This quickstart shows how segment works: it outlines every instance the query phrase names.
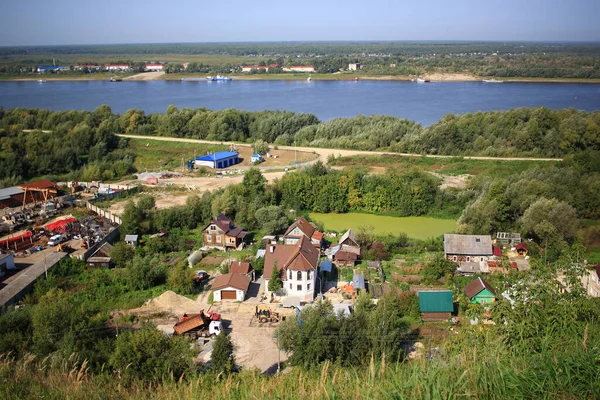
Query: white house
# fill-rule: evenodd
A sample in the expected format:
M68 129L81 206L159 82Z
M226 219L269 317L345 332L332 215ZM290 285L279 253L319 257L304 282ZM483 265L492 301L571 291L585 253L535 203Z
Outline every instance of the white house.
M149 71L154 71L154 72L163 70L163 64L157 63L153 63L151 64L146 64L146 70Z
M293 244L268 244L266 250L264 268L265 290L268 291L268 284L275 268L279 271L283 284L284 291L287 295L312 300L314 297L314 293L316 281L317 268L319 257L319 249L315 248L308 237L302 236L299 241Z
M242 66L242 72L247 72L263 70L266 72L268 72L269 68L272 67L277 67L277 64L271 64L267 66L252 65L254 66Z
M315 72L315 70L314 66L289 66L291 67L286 67L282 68L283 71L288 72Z
M320 250L324 234L320 232L315 229L304 217L298 217L294 222L287 230L284 235L284 244L294 244L298 242L301 237L305 237L309 238L312 244Z
M348 66L348 70L353 71L360 70L362 67L360 63L350 63Z
M107 64L105 67L107 71L128 71L130 70L130 66L127 64Z
M4 276L5 275L7 270L12 270L16 269L15 263L14 262L14 258L12 254L0 254L0 276Z
M210 287L213 291L213 297L214 301L231 300L244 301L251 279L249 276L233 272L226 274L217 276Z

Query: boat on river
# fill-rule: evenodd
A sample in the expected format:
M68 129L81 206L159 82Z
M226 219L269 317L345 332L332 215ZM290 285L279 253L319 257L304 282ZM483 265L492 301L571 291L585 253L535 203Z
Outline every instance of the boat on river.
M232 81L232 78L219 75L215 76L217 77L210 77L212 76L207 77L207 80L214 81Z
M39 83L46 83L46 80L40 79L36 81Z

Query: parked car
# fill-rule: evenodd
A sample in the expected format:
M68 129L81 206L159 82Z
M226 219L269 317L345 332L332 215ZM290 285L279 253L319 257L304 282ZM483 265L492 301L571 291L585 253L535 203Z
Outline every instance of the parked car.
M64 240L63 235L58 234L51 237L48 242L48 246L55 246L63 242Z
M198 270L196 273L196 279L200 281L208 280L210 276L206 271L202 270Z

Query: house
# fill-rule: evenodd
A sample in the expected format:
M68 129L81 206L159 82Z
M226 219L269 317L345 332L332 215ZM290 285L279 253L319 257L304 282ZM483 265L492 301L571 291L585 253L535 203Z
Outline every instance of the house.
M589 297L600 297L600 264L596 264L596 265L588 269L586 274L583 275L582 280L583 286L584 286Z
M338 245L341 246L349 246L360 247L357 241L356 240L356 236L355 232L351 229L350 229L344 233L340 239Z
M261 163L265 161L263 157L260 154L256 153L251 156L251 163L253 164L257 163Z
M522 239L520 234L519 233L509 232L497 232L496 235L496 243L503 245L511 245L511 246L521 242Z
M162 71L163 69L163 64L159 63L152 63L150 64L146 64L146 71L155 71L153 72Z
M61 66L40 66L38 67L37 68L37 72L40 73L58 72L62 72L69 71L71 67Z
M21 206L23 201L23 195L24 191L17 187L10 187L6 188L0 189L0 209L5 208L12 208Z
M215 301L228 300L233 300L242 301L244 300L251 280L249 276L231 272L226 274L217 276L214 280L211 286L211 290L213 290L213 298Z
M469 299L471 303L481 304L494 302L496 299L496 293L489 283L482 279L481 278L477 278L465 286L464 291Z
M223 151L211 154L196 158L194 163L196 167L202 166L211 168L216 169L226 168L233 165L240 163L239 153L234 151Z
M16 268L14 261L14 256L11 254L0 254L0 277L5 275L8 270L15 270Z
M138 240L139 236L137 235L126 235L125 238L125 242L126 244L135 248L138 244Z
M288 72L311 72L309 73L315 72L315 70L314 66L289 66L291 67L286 67L282 68L283 71Z
M488 262L493 255L491 236L487 235L470 235L444 234L444 246L445 258L458 264L457 273L464 275L469 275L488 272Z
M91 64L82 64L78 65L74 65L73 68L75 70L96 70L96 71L100 69L100 67L99 65Z
M441 321L450 319L451 315L454 310L454 306L452 296L452 291L448 290L443 290L441 291L419 291L418 294L420 311L422 320L426 322L435 321Z
M244 238L246 237L247 233L244 228L234 225L232 221L226 217L220 214L207 225L203 230L203 241L204 247L215 248L225 251L229 248L236 249L241 249L244 245Z
M337 267L350 267L354 266L359 256L355 253L343 250L339 250L333 257L333 261Z
M303 217L298 217L290 226L284 235L284 244L294 244L298 243L301 237L305 237L309 238L312 244L319 249L321 248L323 237L323 233L318 231Z
M353 71L355 71L361 69L362 67L360 63L349 63L348 68L348 70Z
M107 71L128 71L130 70L130 66L127 64L108 64L104 66Z
M112 267L112 261L110 255L110 251L113 247L112 245L106 242L99 248L88 257L86 261L88 267L93 267L108 268Z
M312 299L314 296L317 268L319 259L319 250L315 248L307 236L301 236L298 241L292 244L271 244L267 245L267 251L265 257L264 269L265 287L268 292L268 283L275 267L279 272L283 283L283 289L288 296L304 297Z
M275 68L279 66L276 64L269 64L271 65L259 66L261 65L243 66L241 67L243 72L259 71L263 71L268 72L269 68Z
M231 273L235 273L243 275L250 277L253 282L255 278L255 272L250 262L246 261L233 261L230 266L229 271Z

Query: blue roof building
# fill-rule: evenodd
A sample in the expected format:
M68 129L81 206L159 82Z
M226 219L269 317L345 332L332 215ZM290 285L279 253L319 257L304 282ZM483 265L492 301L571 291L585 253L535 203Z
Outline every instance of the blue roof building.
M201 157L196 158L195 163L196 167L203 166L215 169L225 168L239 163L239 152L222 151L224 152L218 152L213 154L209 154Z
M251 156L251 161L254 165L254 163L259 163L264 161L264 159L260 154L256 153Z

